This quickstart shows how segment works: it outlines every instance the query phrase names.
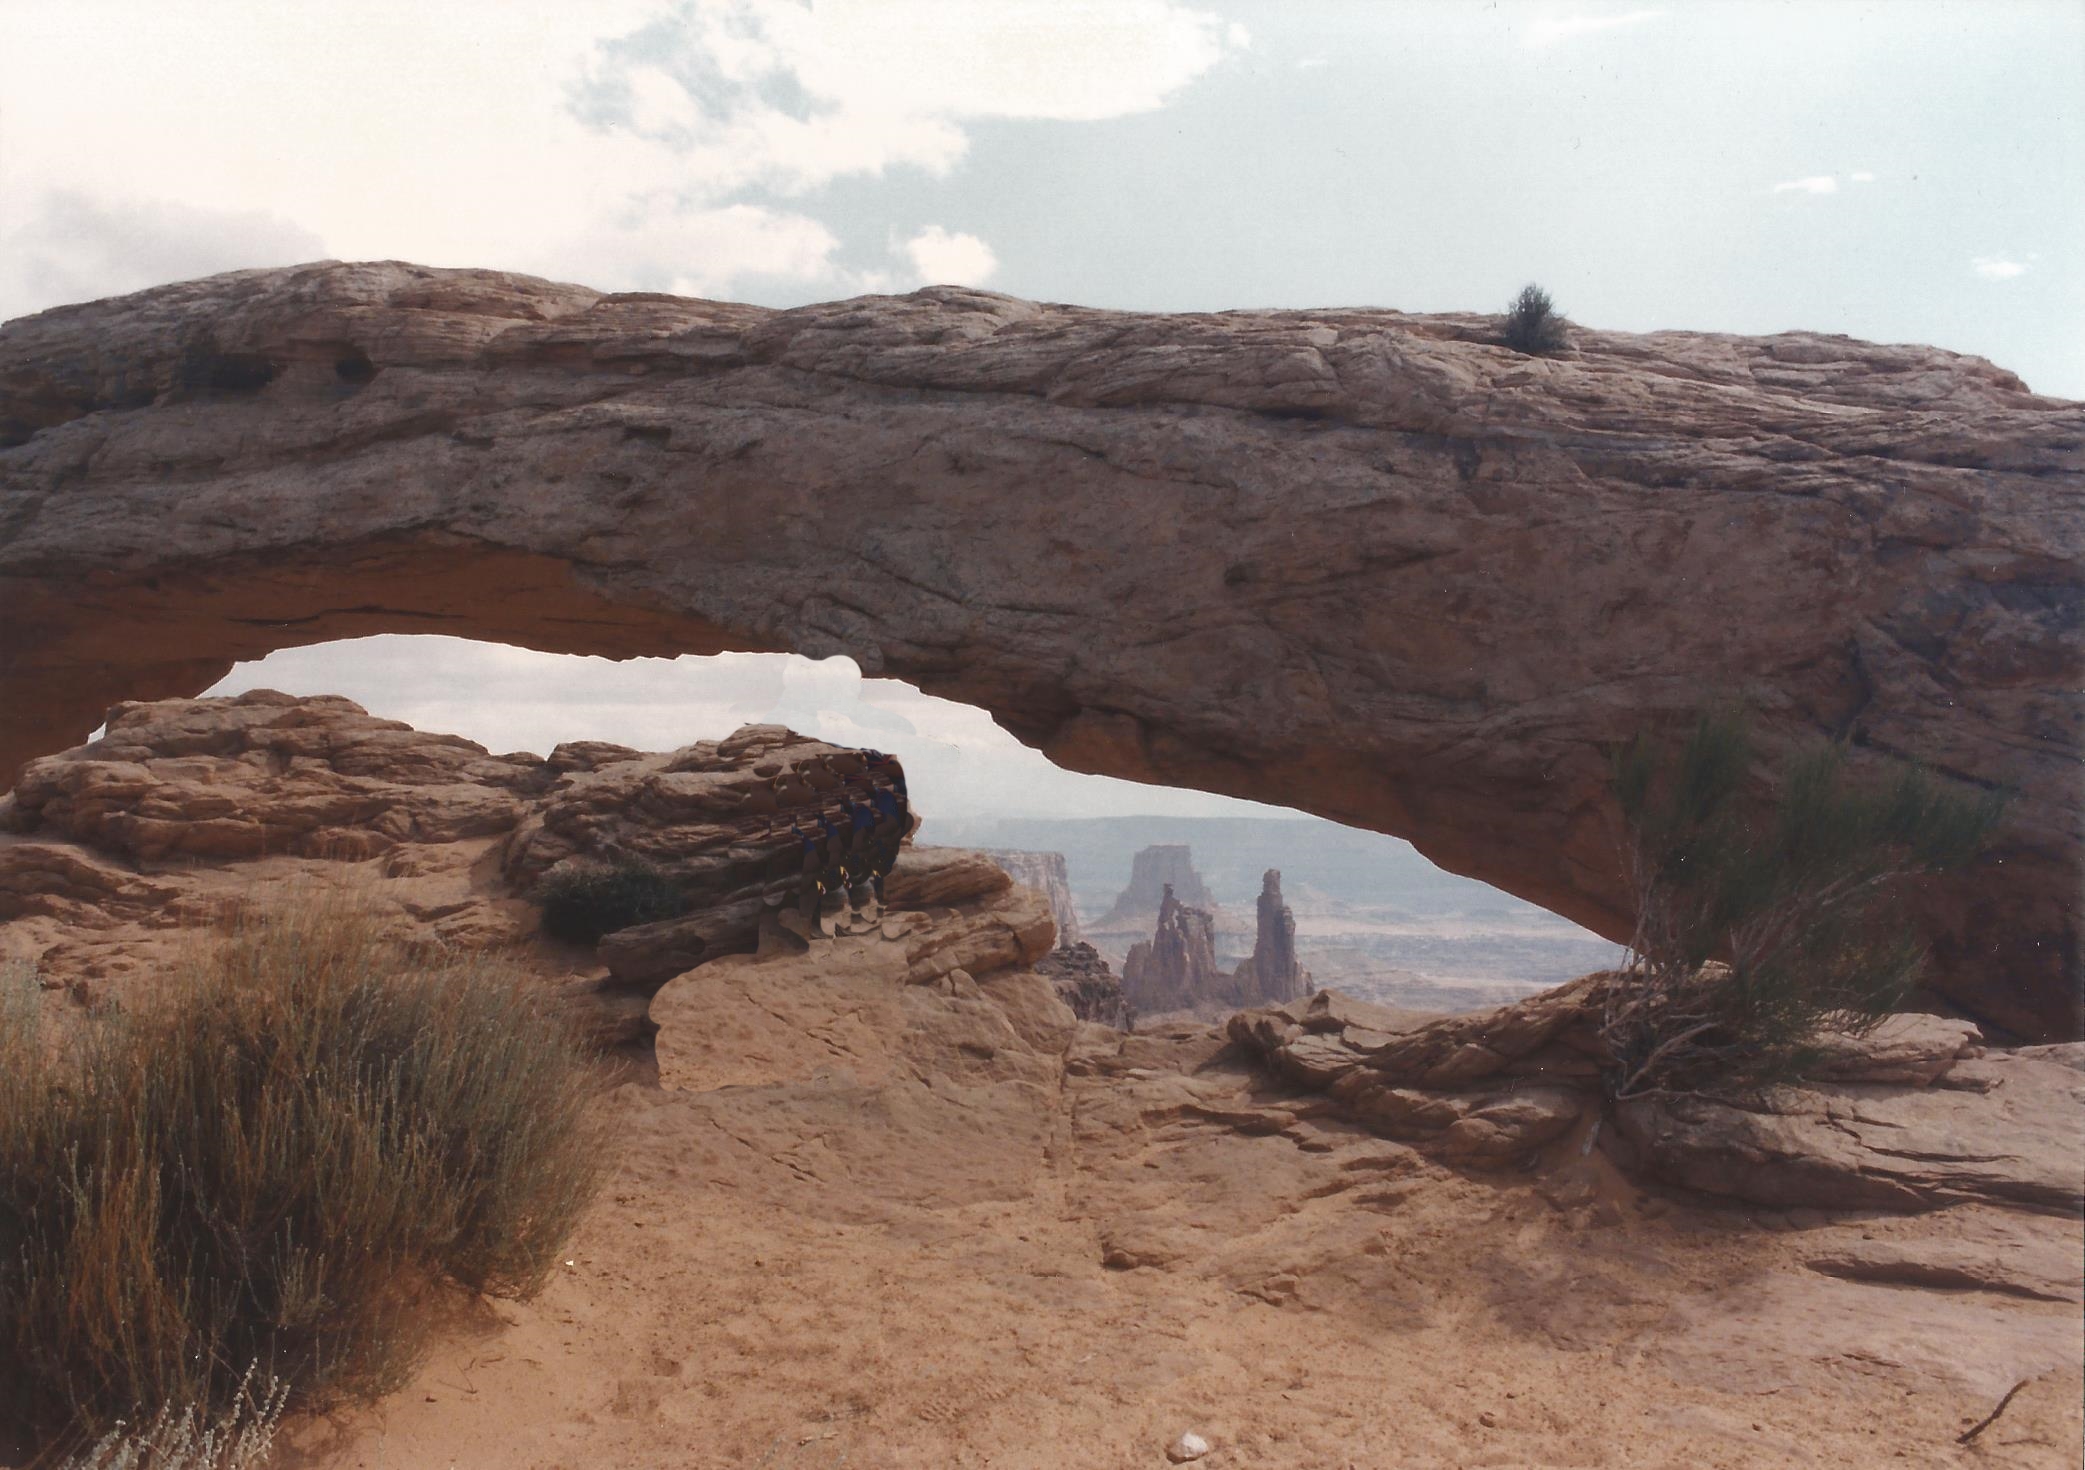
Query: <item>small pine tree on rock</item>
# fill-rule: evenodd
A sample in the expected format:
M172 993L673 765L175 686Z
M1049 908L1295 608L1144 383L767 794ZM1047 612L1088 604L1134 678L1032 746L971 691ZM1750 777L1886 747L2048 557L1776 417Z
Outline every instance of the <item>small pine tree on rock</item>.
M1556 312L1550 296L1537 285L1530 283L1523 288L1505 313L1504 344L1517 351L1531 355L1550 355L1563 349L1568 343L1568 320Z

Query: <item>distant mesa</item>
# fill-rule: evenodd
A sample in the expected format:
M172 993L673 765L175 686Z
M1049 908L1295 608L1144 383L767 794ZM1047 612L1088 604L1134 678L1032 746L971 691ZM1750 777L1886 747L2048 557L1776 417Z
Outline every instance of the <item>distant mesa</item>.
M1134 856L1130 881L1095 927L1104 929L1160 912L1166 895L1170 893L1180 903L1192 908L1214 911L1217 904L1194 867L1190 848L1183 844L1148 845Z
M1309 989L1309 976L1296 963L1294 916L1282 899L1279 870L1266 871L1257 910L1258 926L1254 952L1229 975L1220 970L1215 955L1215 917L1207 908L1181 903L1170 885L1163 885L1154 937L1131 946L1121 982L1129 1003L1145 1014L1276 1004L1303 996Z

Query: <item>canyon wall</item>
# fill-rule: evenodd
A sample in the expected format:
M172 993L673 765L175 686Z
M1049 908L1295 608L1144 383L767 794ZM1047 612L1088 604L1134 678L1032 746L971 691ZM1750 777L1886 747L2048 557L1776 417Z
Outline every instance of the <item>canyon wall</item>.
M1084 937L1071 892L1065 858L1062 853L995 849L979 849L1015 881L1041 892L1048 900L1057 925L1057 943L1059 947L1079 945Z
M501 273L380 263L241 272L40 314L0 326L0 773L84 739L117 700L200 693L233 664L277 648L379 632L439 632L603 656L796 649L975 704L1064 767L1248 797L1407 837L1441 866L1488 881L1614 938L1630 927L1607 779L1610 752L1641 729L1678 733L1705 702L1745 698L1773 755L1824 738L1847 741L1857 769L1908 757L1964 785L2017 793L1988 859L1922 905L1940 995L1988 1026L2028 1038L2078 1035L2085 413L1974 357L1797 332L1768 337L1578 331L1565 354L1536 360L1496 345L1496 319L1344 309L1156 315L1087 310L950 287L780 311L654 295L613 295Z

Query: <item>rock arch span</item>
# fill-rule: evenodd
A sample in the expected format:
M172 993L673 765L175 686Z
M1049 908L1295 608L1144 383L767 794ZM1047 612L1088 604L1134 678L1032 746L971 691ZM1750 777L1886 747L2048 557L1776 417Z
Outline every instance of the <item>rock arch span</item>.
M0 770L83 738L115 699L199 693L233 663L277 648L383 631L439 631L556 651L614 655L796 649L979 705L1065 767L1273 801L1408 838L1442 866L1490 881L1614 937L1627 927L1604 787L1606 752L1644 724L1681 723L1703 700L1745 693L1779 742L1827 734L2021 793L1993 860L1930 905L1943 992L1977 1018L2025 1037L2078 1035L2080 528L2085 526L2085 406L2038 396L1983 360L1814 335L1581 334L1565 357L1532 360L1491 344L1487 318L1352 310L1155 316L1081 309L950 288L781 311L382 262L243 272L44 313L0 327Z

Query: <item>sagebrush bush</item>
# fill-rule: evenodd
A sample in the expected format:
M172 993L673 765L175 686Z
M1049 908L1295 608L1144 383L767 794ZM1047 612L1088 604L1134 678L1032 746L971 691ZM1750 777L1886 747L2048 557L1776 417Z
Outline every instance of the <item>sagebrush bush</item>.
M0 1409L42 1435L89 1436L170 1413L214 1424L246 1402L249 1374L277 1381L303 1406L378 1394L402 1383L422 1343L427 1306L458 1290L527 1295L540 1286L601 1178L604 1141L593 1103L598 1082L574 1030L535 982L501 958L408 949L359 912L323 899L252 920L187 963L163 1005L95 1020L62 1054L44 1042L23 1005L0 1005Z
M1603 1030L1613 1096L1754 1086L1801 1076L1823 1031L1864 1032L1896 1009L1918 982L1927 956L1907 900L1907 879L1959 869L1976 855L2003 812L2001 796L1950 791L1924 770L1906 765L1859 783L1848 778L1845 749L1829 744L1793 759L1781 774L1778 802L1769 810L1748 809L1740 798L1754 760L1747 722L1738 712L1705 715L1675 758L1640 737L1616 756L1613 785L1626 825L1625 854L1639 916L1620 980L1609 991Z
M1568 320L1556 312L1551 297L1537 285L1531 283L1522 289L1506 312L1503 338L1506 345L1524 354L1545 355L1559 351L1568 344Z
M258 1384L250 1374L238 1401L210 1421L193 1408L164 1407L150 1419L137 1424L120 1422L93 1444L64 1461L56 1470L258 1470L267 1463L287 1398L287 1388L274 1380Z
M536 891L546 933L568 943L591 944L621 929L674 917L686 911L689 903L684 892L670 876L650 863L635 859L623 859L610 863L573 863L551 870L540 882Z

